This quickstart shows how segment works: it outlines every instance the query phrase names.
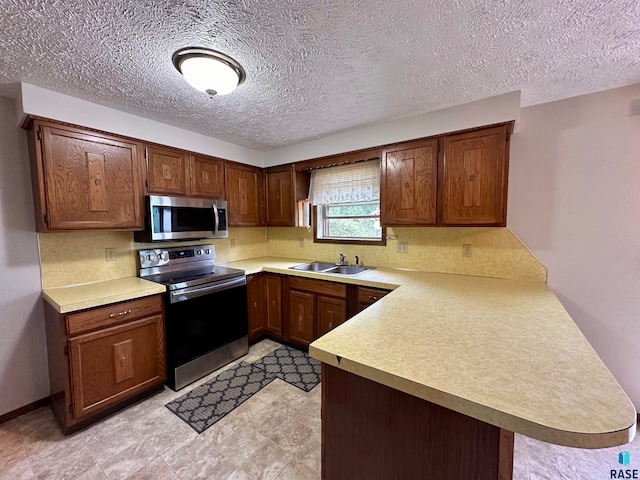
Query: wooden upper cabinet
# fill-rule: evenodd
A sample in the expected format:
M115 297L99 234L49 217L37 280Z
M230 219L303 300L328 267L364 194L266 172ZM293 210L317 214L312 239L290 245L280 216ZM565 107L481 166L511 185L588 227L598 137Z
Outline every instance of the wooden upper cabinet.
M267 206L267 222L269 226L300 226L302 219L298 211L298 201L308 199L310 174L308 171L296 171L294 163L281 166L266 168Z
M295 226L295 211L294 184L291 169L285 171L271 172L267 171L266 175L267 191L267 221L270 226Z
M447 225L487 225L504 226L506 221L507 168L508 156L508 125L496 127L458 134L445 136L442 178L442 224Z
M191 196L196 197L216 199L224 199L225 195L224 175L224 161L221 159L199 155L192 155L190 160L191 188L190 192Z
M225 184L228 206L228 226L264 226L266 222L264 175L263 169L241 164L231 163L225 163Z
M437 190L438 138L424 141L412 142L383 149L381 159L381 224L386 225L435 225L437 220Z
M153 194L161 194L185 196L189 194L190 178L189 170L190 168L190 156L188 152L175 149L156 146L148 146L146 151L147 163L148 193Z
M36 222L38 231L83 230L137 230L143 228L141 166L140 161L141 149L140 144L117 137L55 123L34 121L30 127L32 171L36 209Z

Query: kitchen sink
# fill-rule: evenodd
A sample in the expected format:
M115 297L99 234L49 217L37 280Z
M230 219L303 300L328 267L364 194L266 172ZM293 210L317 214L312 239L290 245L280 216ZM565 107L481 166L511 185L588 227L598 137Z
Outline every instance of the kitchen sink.
M337 264L333 263L312 262L304 264L298 265L289 268L296 270L308 271L319 272L324 272L328 270L335 269Z
M288 268L303 271L309 271L321 273L344 275L356 275L372 269L373 267L354 266L346 265L337 265L333 263L319 262L316 261L290 267Z

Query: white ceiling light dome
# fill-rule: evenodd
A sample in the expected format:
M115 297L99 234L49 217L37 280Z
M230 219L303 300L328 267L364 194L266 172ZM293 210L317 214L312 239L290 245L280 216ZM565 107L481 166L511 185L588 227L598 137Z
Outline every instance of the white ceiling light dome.
M172 60L175 67L183 76L188 83L195 88L212 96L217 95L225 95L231 93L236 87L244 82L246 74L242 66L232 58L220 52L206 48L194 47L188 47L176 51L173 55Z

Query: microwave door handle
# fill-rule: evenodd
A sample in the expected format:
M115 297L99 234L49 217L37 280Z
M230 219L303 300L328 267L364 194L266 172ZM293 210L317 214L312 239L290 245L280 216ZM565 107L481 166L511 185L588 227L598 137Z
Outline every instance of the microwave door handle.
M219 229L219 218L218 209L215 203L211 205L214 213L214 233L217 234Z

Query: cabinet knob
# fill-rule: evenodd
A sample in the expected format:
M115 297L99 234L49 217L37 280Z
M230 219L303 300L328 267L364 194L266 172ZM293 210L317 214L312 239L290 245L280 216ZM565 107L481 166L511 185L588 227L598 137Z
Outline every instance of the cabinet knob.
M254 305L253 303L254 308L257 308L257 302L254 301Z
M120 365L121 367L125 367L126 365L126 358L124 355L120 360Z
M332 322L329 322L329 329L332 329L333 327L333 326Z
M380 298L376 296L369 296L369 300L370 299L374 301L376 301Z

